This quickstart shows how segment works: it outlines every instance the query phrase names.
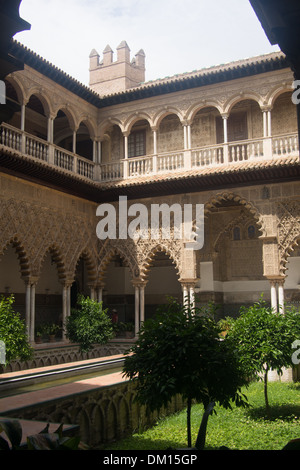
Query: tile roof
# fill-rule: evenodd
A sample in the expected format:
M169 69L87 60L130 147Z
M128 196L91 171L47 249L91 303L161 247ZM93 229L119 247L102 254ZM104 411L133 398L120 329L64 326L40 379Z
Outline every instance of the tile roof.
M255 57L236 61L191 72L175 75L174 76L143 83L138 86L125 91L105 96L101 96L66 73L17 41L12 39L10 53L28 65L93 105L99 108L132 101L149 97L207 85L235 79L289 67L285 55L281 52L276 52Z

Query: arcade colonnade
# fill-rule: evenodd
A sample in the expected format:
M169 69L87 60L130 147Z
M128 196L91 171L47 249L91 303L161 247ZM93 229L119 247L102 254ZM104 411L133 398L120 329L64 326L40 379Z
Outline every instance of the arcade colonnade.
M163 297L154 299L154 289L151 285L151 272L155 271L155 277L165 295L175 295L182 303L189 302L192 307L196 300L204 304L210 299L231 308L235 305L257 301L262 292L275 310L283 311L285 297L285 281L289 279L289 301L297 290L300 254L296 252L299 239L299 206L293 195L283 211L281 202L277 208L276 199L266 200L262 198L266 191L266 186L257 189L257 200L253 202L239 195L238 191L205 194L205 232L206 242L203 250L186 250L184 240L99 240L96 235L96 205L16 179L11 187L11 176L1 175L1 185L6 188L6 197L2 200L0 278L0 292L5 294L13 293L16 298L16 307L26 319L30 340L34 341L35 327L40 319L51 319L64 323L71 310L74 299L74 288L95 300L114 305L116 297L120 297L121 290L131 298L136 333L146 317L151 304L159 304ZM124 262L121 268L108 276L108 267L116 255ZM289 259L294 256L292 282L289 278ZM193 194L194 201L204 201L204 193ZM112 287L110 294L113 300L107 300L107 286L109 282ZM166 254L155 266L155 256L160 253ZM269 186L270 195L278 190L278 185ZM178 281L167 284L172 272ZM243 194L250 194L252 188L245 188ZM23 200L17 197L19 190L23 195ZM245 265L249 274L245 279ZM12 188L14 196L8 193ZM84 286L80 284L84 277ZM177 201L182 202L180 195ZM296 182L293 186L296 191ZM126 283L129 287L123 288Z

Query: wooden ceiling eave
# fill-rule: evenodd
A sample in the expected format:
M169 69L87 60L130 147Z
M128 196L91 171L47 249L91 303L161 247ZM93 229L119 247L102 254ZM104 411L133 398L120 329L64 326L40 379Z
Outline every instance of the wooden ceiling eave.
M270 162L266 165L256 165L238 170L229 169L207 173L186 173L180 176L176 175L172 178L156 180L150 179L111 183L102 183L86 179L78 175L50 166L45 162L33 159L2 147L0 151L0 171L25 180L75 196L98 203L118 200L120 195L126 196L130 199L150 198L192 192L199 192L211 190L219 190L224 188L250 186L273 183L299 181L300 177L300 165L298 159L294 159Z

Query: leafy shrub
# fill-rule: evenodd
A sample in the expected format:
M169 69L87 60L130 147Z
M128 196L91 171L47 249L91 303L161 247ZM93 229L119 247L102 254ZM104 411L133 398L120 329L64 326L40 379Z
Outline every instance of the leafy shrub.
M72 310L71 315L67 318L66 325L66 335L73 343L79 343L81 352L87 352L92 349L93 344L105 344L109 339L113 337L113 329L111 320L107 314L107 310L102 310L102 304L81 295L79 295L77 300L78 308Z
M28 340L25 321L21 318L20 314L14 311L13 306L15 300L13 294L8 297L2 296L0 299L0 340L5 344L5 353L6 365L10 363L11 361L16 359L25 360L30 359L33 355L33 350Z

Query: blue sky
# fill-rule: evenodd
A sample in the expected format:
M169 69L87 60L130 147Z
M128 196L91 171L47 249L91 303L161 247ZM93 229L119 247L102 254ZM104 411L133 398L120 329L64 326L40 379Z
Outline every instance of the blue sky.
M146 55L146 80L152 80L262 54L278 50L278 46L271 46L248 0L96 0L21 0L20 16L31 24L31 30L16 34L14 38L31 49L84 84L88 84L89 53L94 48L101 54L108 43L115 52L121 41L126 40L133 56L142 48Z

